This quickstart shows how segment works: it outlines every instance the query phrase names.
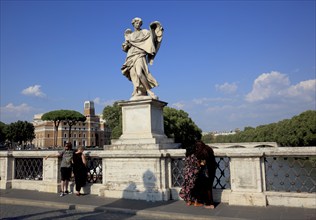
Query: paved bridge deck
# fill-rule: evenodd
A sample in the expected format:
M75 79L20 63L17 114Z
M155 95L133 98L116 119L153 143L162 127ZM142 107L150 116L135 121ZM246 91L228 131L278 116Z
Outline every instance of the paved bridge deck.
M142 216L151 216L156 219L161 217L161 219L195 219L193 220L204 219L233 220L242 219L259 219L263 220L267 219L290 220L309 220L316 219L316 209L298 208L273 206L261 207L237 206L233 206L223 203L217 204L216 208L213 210L206 209L202 207L186 206L183 201L145 202L147 201L120 199L106 198L93 195L86 195L78 197L73 194L62 197L59 197L59 194L34 191L28 190L8 189L6 190L0 190L0 204L10 204L26 206L43 207L54 207L62 209L77 209L89 211L98 211L102 210L110 212L116 212L127 213ZM75 218L79 217L77 214Z

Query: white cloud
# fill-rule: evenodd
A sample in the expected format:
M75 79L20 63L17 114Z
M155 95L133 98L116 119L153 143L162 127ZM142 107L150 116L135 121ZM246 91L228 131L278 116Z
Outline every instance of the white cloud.
M194 104L200 105L204 105L211 104L214 102L229 102L233 101L232 99L228 98L223 98L219 97L215 98L208 98L205 97L201 98L197 98L192 100Z
M98 105L101 103L101 99L98 97L93 100L95 104L99 104Z
M100 97L97 97L93 100L96 105L104 106L113 105L113 103L116 101L112 100L102 101Z
M32 96L41 97L45 97L46 95L46 94L42 92L40 88L42 86L38 85L33 85L35 86L31 86L27 88L22 91L22 94Z
M274 71L270 73L265 73L259 76L254 82L252 91L246 95L246 101L250 102L250 103L254 102L263 101L266 103L273 103L274 99L279 104L288 102L295 103L304 103L311 102L315 103L316 93L316 80L314 79L310 80L302 81L295 85L290 85L290 81L288 77L284 74Z
M5 105L7 106L1 107L1 112L4 113L11 113L18 116L22 115L23 113L27 113L32 111L34 109L25 103L21 103L23 104L16 106L15 107L13 103L8 103L10 104Z
M236 92L238 88L238 87L236 83L231 83L231 84L226 82L225 83L221 85L217 84L215 86L216 90L220 91L227 94L231 94Z
M177 109L183 109L185 105L183 104L185 103L180 102L176 102L178 103L173 103L171 106Z
M288 89L288 88L290 84L289 78L284 74L274 71L270 72L272 73L264 73L262 74L254 81L252 91L246 95L246 101L251 102L261 101L274 98L280 96L284 90Z
M34 114L34 112L37 110L25 103L20 104L15 106L13 103L10 103L5 106L1 107L0 108L0 121L4 122L5 123L9 123L14 122L20 120L24 121L24 120L28 121L32 121Z
M303 81L295 85L291 86L286 90L281 93L288 97L307 101L314 101L315 103L316 89L316 79L311 80Z
M206 109L206 112L209 113L215 113L213 112L223 113L225 111L234 111L238 110L243 107L240 105L215 105L217 106L213 106Z
M242 129L246 126L251 126L255 127L259 125L267 124L277 122L284 119L288 119L307 110L316 110L316 79L312 79L299 82L296 84L291 84L289 77L285 74L275 71L259 75L253 83L252 91L244 97L237 95L230 99L206 97L197 98L190 101L185 101L180 104L186 103L182 109L192 115L192 119L204 130L230 130L236 128Z

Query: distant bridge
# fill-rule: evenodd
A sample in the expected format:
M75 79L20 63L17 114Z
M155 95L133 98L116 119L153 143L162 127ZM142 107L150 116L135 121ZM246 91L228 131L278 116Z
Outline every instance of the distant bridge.
M207 145L212 147L215 148L249 148L266 147L278 147L278 144L275 142L241 142L237 143L207 143Z

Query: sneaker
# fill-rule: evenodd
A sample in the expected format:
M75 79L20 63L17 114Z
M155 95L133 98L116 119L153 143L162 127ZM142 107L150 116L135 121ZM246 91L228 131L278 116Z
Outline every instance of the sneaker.
M65 195L64 192L61 192L60 197L63 197Z
M74 192L70 191L68 191L68 190L64 192L67 194L72 194Z

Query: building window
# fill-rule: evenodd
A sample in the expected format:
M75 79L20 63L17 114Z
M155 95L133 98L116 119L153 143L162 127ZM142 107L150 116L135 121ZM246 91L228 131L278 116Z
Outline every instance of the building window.
M47 135L48 139L50 136L48 133Z
M67 134L65 132L64 134L64 138L67 138Z

